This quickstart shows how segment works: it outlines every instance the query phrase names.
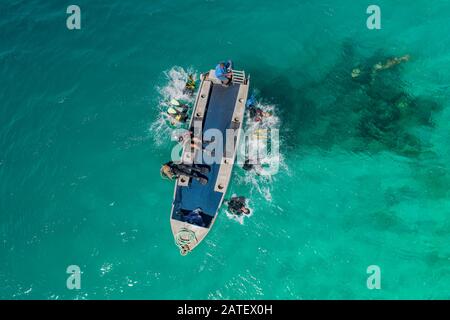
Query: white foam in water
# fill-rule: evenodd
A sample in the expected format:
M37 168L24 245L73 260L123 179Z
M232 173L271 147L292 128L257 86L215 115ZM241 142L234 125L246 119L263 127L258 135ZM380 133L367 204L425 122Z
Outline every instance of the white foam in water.
M158 103L157 107L158 111L157 117L151 125L150 130L153 136L155 144L159 146L169 142L174 128L179 128L183 126L183 124L179 124L174 127L169 124L169 117L167 114L167 110L170 105L170 100L175 99L188 104L191 108L195 99L195 94L191 96L183 92L189 74L192 74L195 81L198 79L196 71L189 69L185 70L183 67L174 66L169 70L164 72L165 78L165 85L157 88L159 95Z
M248 199L254 199L255 203L258 203L258 198L262 197L268 202L272 202L272 187L277 178L277 174L271 175L260 175L254 170L244 171L244 175L235 176L238 184L242 184L249 185L251 189L247 194L243 195ZM280 123L280 119L277 115L277 107L273 104L268 104L258 101L255 106L265 112L270 112L273 116L265 118L261 121L255 121L250 118L248 110L246 114L245 132L258 130L259 129L266 129L270 130L275 129L279 129ZM279 172L278 174L289 174L289 169L285 163L281 148L279 148L279 155L268 153L266 157L260 160L260 163L265 166L275 166L276 162L278 162ZM239 222L240 224L244 224L244 220L253 216L255 208L250 208L251 214L247 216L238 216L234 215L227 210L225 210L227 217L232 220ZM259 153L259 148L265 148L265 146L259 139L251 139L246 141L248 142L241 141L241 143L250 143L252 148L256 148ZM242 172L242 169L238 169L238 172ZM282 145L282 141L279 142L280 146ZM241 148L246 147L241 144Z
M239 216L236 215L231 213L227 210L225 212L228 218L237 222L241 224L242 225L244 224L244 220L247 218L250 218L253 214L253 210L249 208L251 211L252 212L248 215L245 215L243 214Z
M150 129L156 145L160 146L170 142L174 132L183 127L182 124L176 127L170 125L168 120L167 109L170 105L170 100L175 99L188 104L192 107L195 100L195 94L191 96L183 93L187 79L189 74L193 74L195 80L197 80L197 73L190 69L186 70L181 67L175 66L164 73L166 81L164 86L157 88L159 94L158 105L158 114ZM273 181L276 180L276 175L260 175L255 170L246 171L244 176L238 177L238 183L243 183L251 186L248 199L255 191L267 201L272 202L272 189ZM265 112L271 113L270 117L265 118L260 121L255 121L250 118L247 110L246 118L245 131L263 129L279 129L280 120L277 114L275 105L258 101L255 106ZM262 165L272 167L278 162L279 169L285 174L288 170L280 150L280 155L275 155L269 152L266 157L260 160ZM251 214L247 216L237 216L226 210L227 217L240 223L243 224L245 219L253 216L253 209L251 209ZM250 139L251 147L257 150L265 146L257 139Z
M265 112L271 113L271 117L264 118L260 121L257 121L250 119L248 110L246 115L247 119L245 127L245 132L263 129L272 130L279 129L280 121L276 111L277 109L275 105L258 101L255 106ZM243 179L244 183L252 186L252 191L256 191L265 198L265 200L270 202L272 199L272 193L271 195L272 186L277 174L271 175L260 175L254 170L246 171L244 178ZM280 149L278 155L270 153L268 153L266 157L260 160L260 163L264 166L271 167L275 167L277 162L278 162L279 171L286 173L288 169ZM250 146L253 150L262 151L261 148L267 147L257 139L249 139L248 142ZM282 143L280 140L280 146Z

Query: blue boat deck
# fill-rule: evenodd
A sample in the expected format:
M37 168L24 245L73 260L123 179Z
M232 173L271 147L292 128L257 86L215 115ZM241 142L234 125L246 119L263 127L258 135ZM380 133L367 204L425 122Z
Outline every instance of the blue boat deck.
M197 218L196 222L190 221L187 222L208 228L215 215L216 215L221 204L223 193L214 191L220 167L220 163L215 163L210 166L212 170L206 175L208 178L208 183L203 185L193 178L188 186L177 186L175 195L172 218L181 221L187 221L187 215L195 209L201 209L201 219ZM223 136L223 146L226 146L226 129L231 128L232 119L237 98L240 86L239 84L232 84L228 88L214 83L211 88L209 99L207 106L202 129L202 134L209 129L217 129L221 131Z

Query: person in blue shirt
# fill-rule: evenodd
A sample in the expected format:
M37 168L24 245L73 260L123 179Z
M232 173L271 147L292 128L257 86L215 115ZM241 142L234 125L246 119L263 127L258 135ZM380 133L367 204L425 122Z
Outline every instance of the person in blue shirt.
M229 61L227 63L223 62L221 62L216 66L215 71L215 75L218 79L222 81L222 84L226 85L230 83L232 77L232 73L231 71L232 67L232 63L233 62Z

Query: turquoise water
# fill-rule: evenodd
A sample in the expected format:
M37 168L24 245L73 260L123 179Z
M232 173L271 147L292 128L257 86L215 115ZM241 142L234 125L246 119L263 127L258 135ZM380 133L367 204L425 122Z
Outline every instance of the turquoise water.
M158 299L325 299L450 298L450 193L449 104L450 66L450 44L448 36L450 1L376 1L382 11L382 30L372 32L366 28L367 1L185 1L77 1L82 13L82 30L70 31L66 28L66 5L58 1L10 1L0 3L0 298L29 299ZM191 254L182 258L175 246L168 221L174 184L160 179L159 165L169 159L172 144L159 122L161 105L176 85L172 72L187 70L203 72L225 58L232 58L239 67L251 74L252 87L266 106L275 108L280 130L283 166L271 180L259 180L236 168L229 192L247 195L254 214L240 223L228 217L223 209L207 239ZM352 68L359 67L363 72L379 61L409 53L411 60L369 78L351 79ZM66 268L73 263L82 269L81 290L66 289ZM373 264L381 266L381 290L366 289L366 267Z

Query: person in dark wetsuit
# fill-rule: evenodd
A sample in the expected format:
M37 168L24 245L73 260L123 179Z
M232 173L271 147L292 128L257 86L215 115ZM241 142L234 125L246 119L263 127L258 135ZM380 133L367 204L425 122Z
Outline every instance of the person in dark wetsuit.
M242 168L247 171L249 171L253 169L254 168L254 164L251 163L250 159L247 158L244 163Z
M228 208L232 214L239 216L243 214L248 215L250 214L250 210L246 207L246 201L245 197L239 196L234 196L227 202Z
M263 118L266 118L272 116L272 113L263 111L262 109L256 106L257 102L255 96L253 95L247 100L246 105L246 107L249 111L250 119L254 120L254 121L258 122L262 121Z
M250 172L254 171L259 176L262 170L262 166L259 160L251 160L250 158L246 158L242 167L245 171L249 171Z
M208 181L206 174L208 174L210 170L210 166L199 164L195 164L189 165L181 163L177 164L171 161L169 161L162 166L161 170L161 174L166 177L170 179L170 180L175 179L182 175L194 178L203 184L206 184Z

